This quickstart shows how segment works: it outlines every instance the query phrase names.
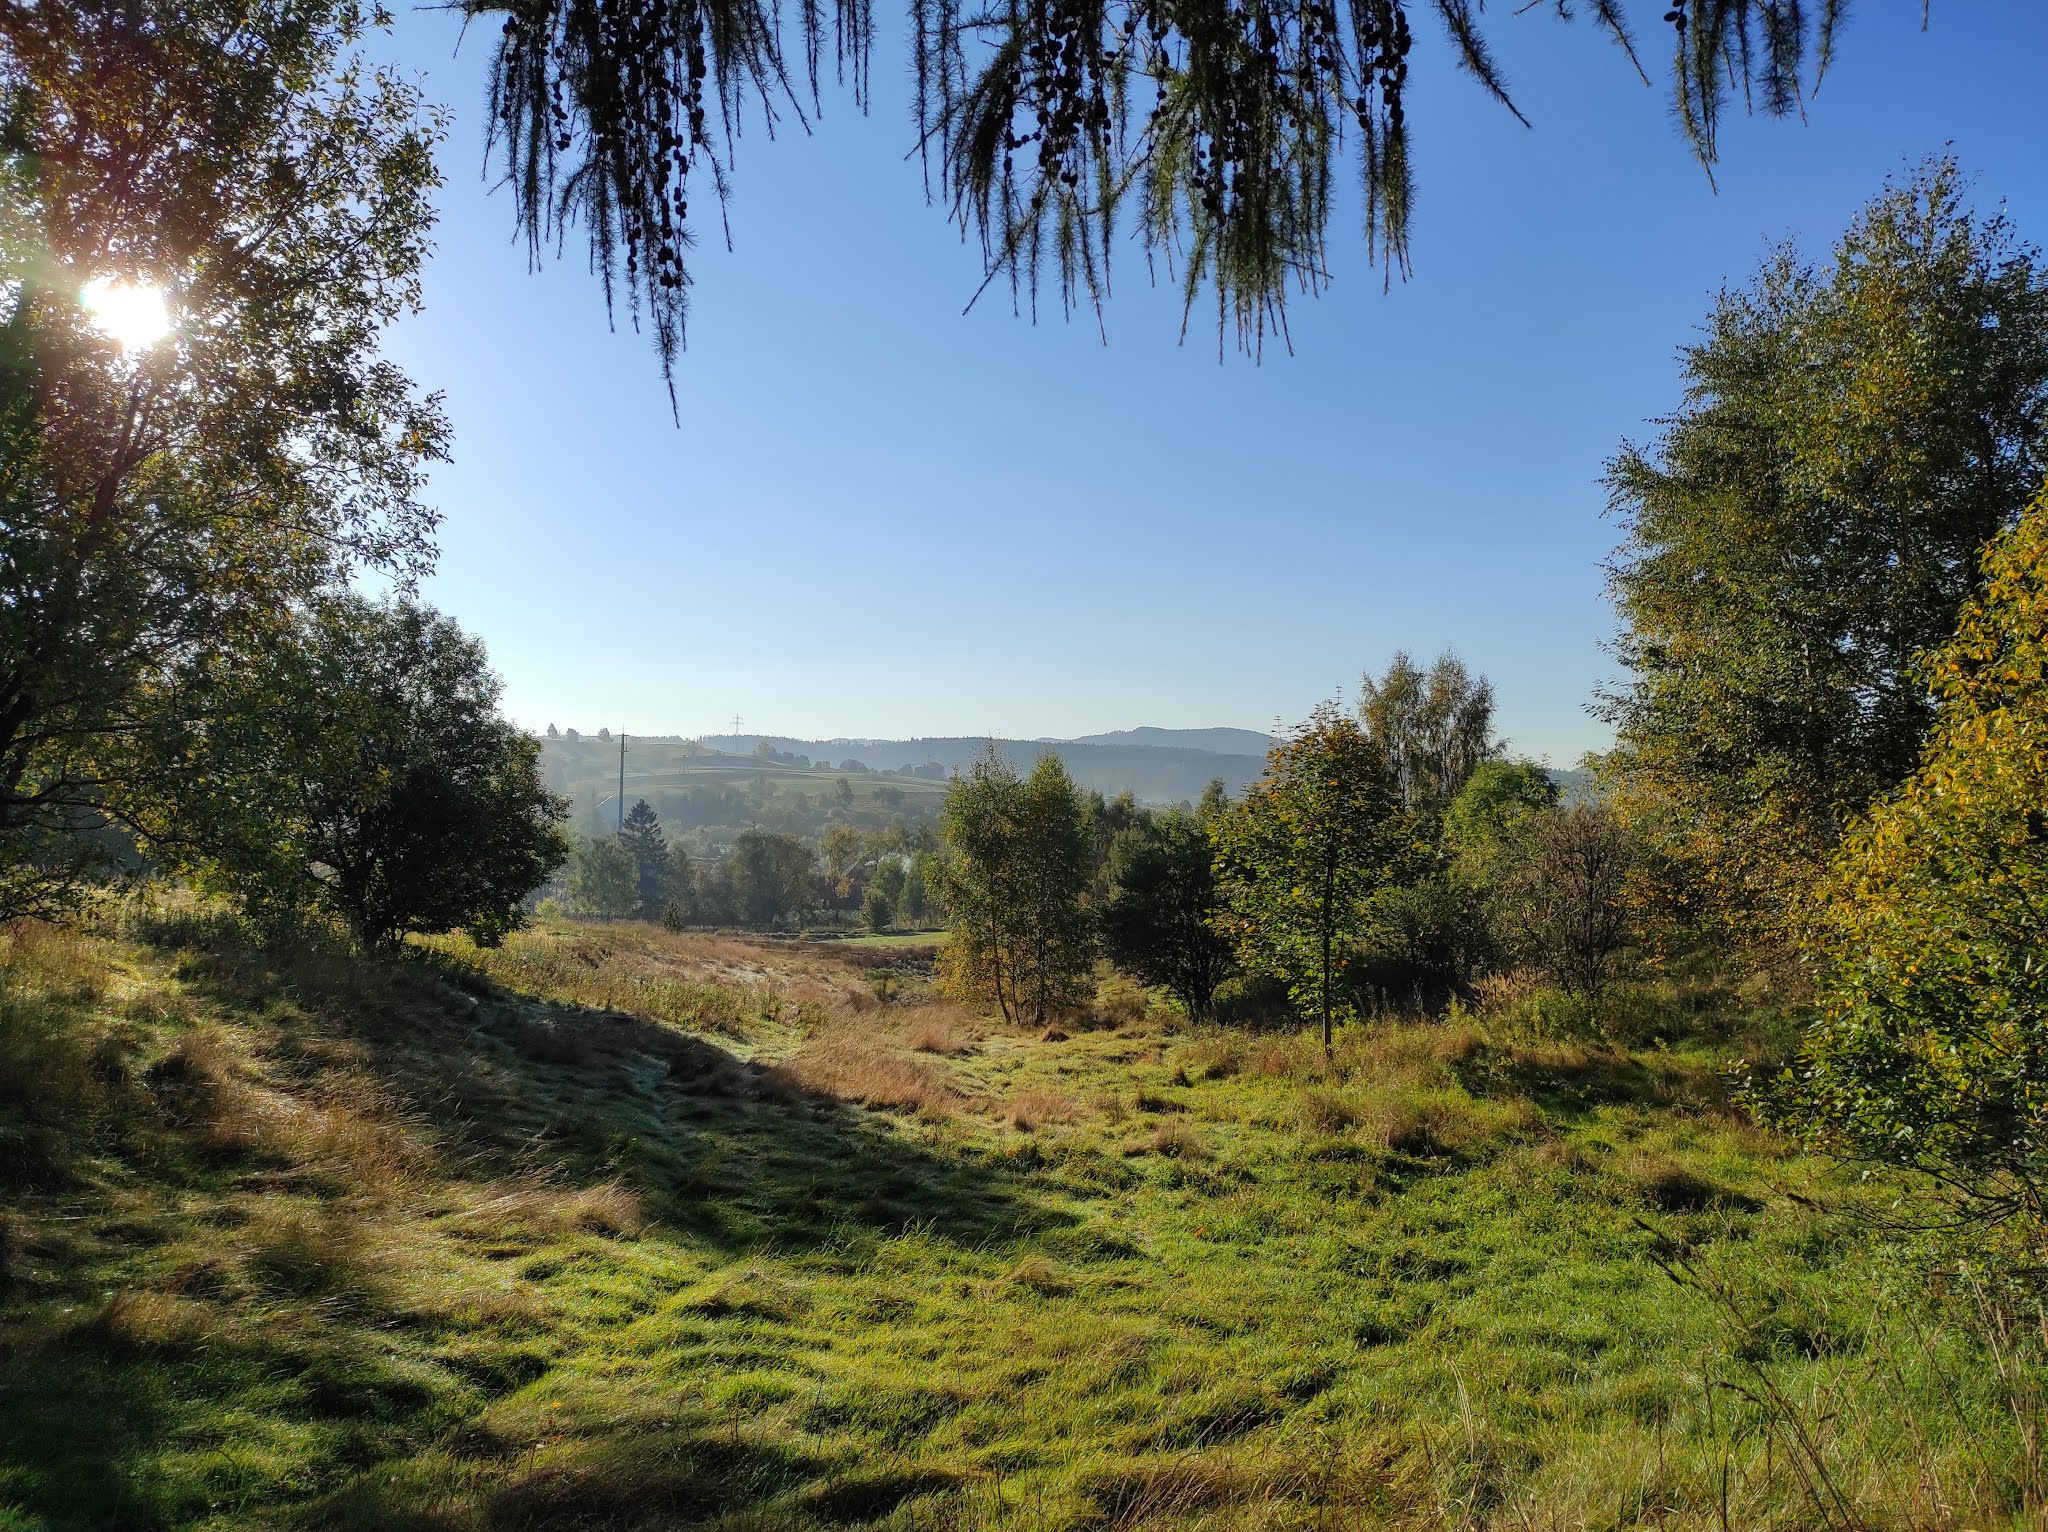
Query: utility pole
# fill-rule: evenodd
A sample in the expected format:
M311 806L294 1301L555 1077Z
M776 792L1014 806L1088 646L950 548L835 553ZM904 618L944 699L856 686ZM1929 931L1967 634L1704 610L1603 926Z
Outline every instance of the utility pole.
M627 734L622 730L619 739L620 747L618 801L617 811L618 815L618 830L622 835L623 827L625 779L625 759L627 751Z

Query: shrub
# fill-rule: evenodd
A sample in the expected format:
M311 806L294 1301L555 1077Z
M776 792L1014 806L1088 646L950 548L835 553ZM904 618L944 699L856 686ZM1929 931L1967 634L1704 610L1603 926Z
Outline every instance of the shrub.
M1358 961L1348 977L1368 1009L1381 1010L1408 1006L1434 1012L1454 997L1470 994L1471 980L1492 951L1492 939L1482 899L1473 888L1440 874L1383 890L1367 903L1368 924Z
M2048 885L2048 492L1986 552L1983 593L1966 610L1952 640L1924 661L1921 676L1939 705L1921 770L1842 842L1805 944L1820 973L1820 1017L1772 1104L1779 1121L1819 1144L1852 1157L1918 1173L1970 1214L1996 1221L2020 1215L2038 1232L2047 1216L2048 1146L2040 1130L2048 1116Z
M1117 1027L1136 1026L1145 1020L1151 1009L1150 998L1142 987L1121 973L1113 972L1099 980L1096 989L1094 1007L1097 1017L1106 1024Z
M1188 1124L1180 1117L1168 1117L1156 1124L1150 1140L1150 1147L1153 1152L1169 1158L1194 1159L1205 1159L1209 1157L1208 1151Z
M1320 1134L1335 1134L1355 1126L1361 1120L1358 1106L1339 1091L1325 1088L1309 1088L1302 1091L1300 1098L1300 1114L1303 1127L1308 1131Z
M871 885L865 890L861 908L861 917L870 930L877 933L885 932L895 921L896 912L894 903L882 889Z
M1293 1010L1284 981L1267 975L1238 974L1220 984L1212 1001L1212 1016L1220 1023L1233 1026L1276 1027L1293 1022Z
M1596 1006L1615 973L1630 936L1628 889L1636 851L1626 829L1611 810L1599 804L1580 804L1528 816L1495 901L1511 951L1540 969L1570 995Z
M561 863L569 848L559 826L568 806L541 783L537 742L497 714L501 689L479 642L434 610L402 602L382 606L348 595L315 605L296 632L223 687L222 716L210 730L188 809L211 824L203 866L261 914L286 916L319 909L341 917L364 943L389 946L412 934L466 930L479 945L494 945L525 922L524 899Z

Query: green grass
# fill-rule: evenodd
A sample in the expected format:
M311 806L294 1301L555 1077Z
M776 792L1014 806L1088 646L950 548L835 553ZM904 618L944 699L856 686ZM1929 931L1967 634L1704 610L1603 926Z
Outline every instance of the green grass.
M1727 1106L1721 1043L1619 1050L1430 1023L1350 1033L1333 1064L1295 1037L1164 1031L1156 1020L1049 1040L1020 1034L814 948L671 936L645 926L556 926L483 954L453 940L382 965L331 953L264 954L218 923L187 917L95 939L24 927L0 937L0 1282L0 1528L1085 1528L2034 1526L2025 1422L1970 1325L1886 1287L1885 1253L1811 1210L1840 1188ZM1681 1248L1743 1315L1734 1327L1656 1264Z

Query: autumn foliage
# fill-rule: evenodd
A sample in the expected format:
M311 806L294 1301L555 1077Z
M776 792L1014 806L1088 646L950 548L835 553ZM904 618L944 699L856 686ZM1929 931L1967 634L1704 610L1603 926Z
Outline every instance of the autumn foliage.
M2048 912L2048 492L2013 529L1992 542L1984 560L1984 583L1951 641L1922 660L1923 677L1937 704L1936 722L1918 772L1847 837L1833 864L1807 948L1823 968L1822 1011L1780 1105L1789 1123L1855 1157L1922 1171L1961 1194L1963 1207L1992 1218L2042 1214L2048 1108Z

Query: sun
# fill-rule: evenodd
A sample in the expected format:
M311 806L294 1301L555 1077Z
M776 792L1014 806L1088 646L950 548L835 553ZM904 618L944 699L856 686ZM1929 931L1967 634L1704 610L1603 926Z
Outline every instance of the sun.
M104 276L87 282L81 292L81 301L95 326L129 352L148 348L169 333L173 326L161 287Z

